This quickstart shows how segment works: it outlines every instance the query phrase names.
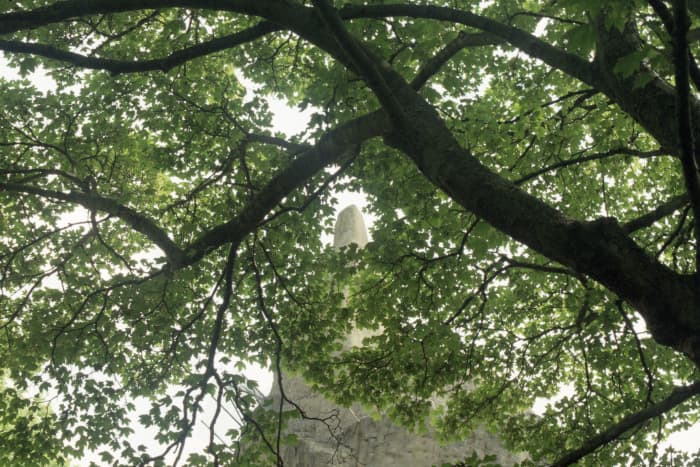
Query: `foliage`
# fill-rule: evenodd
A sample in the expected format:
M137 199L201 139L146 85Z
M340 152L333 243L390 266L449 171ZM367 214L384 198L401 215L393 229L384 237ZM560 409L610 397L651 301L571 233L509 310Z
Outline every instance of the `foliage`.
M700 73L692 55L697 52L700 2L670 9L662 1L432 1L426 4L350 1L334 9L328 1L169 1L139 2L25 0L2 3L0 49L22 76L44 69L56 87L41 93L29 79L0 80L0 361L11 384L2 390L0 458L49 458L62 439L65 454L79 459L87 450L101 452L104 463L161 465L179 461L188 437L202 418L206 400L220 408L203 422L212 427L209 449L189 456L190 465L275 462L277 413L261 409L243 367L252 363L296 370L343 404L360 401L417 430L430 418L445 439L462 438L479 424L499 433L513 450L529 452L535 461L599 465L664 463L675 455L660 444L671 433L696 423L700 414L700 297L697 272L698 159L691 142L700 140ZM363 191L375 221L369 246L335 252L320 239L331 230L338 191ZM267 96L313 112L307 129L297 136L274 132ZM350 351L340 352L339 341L354 325L383 331ZM50 416L35 418L38 407L24 400L33 389L55 399ZM131 437L135 420L154 431L159 450ZM243 425L227 434L220 432L222 407L234 412ZM541 417L527 411L541 398L553 399ZM258 438L258 448L236 446L242 432ZM436 412L431 409L434 396L447 401ZM690 32L681 28L689 14Z
M35 400L30 400L22 395L17 389L0 383L0 460L4 465L23 466L37 465L56 466L68 465L62 452L60 440L55 435L56 420L44 404Z

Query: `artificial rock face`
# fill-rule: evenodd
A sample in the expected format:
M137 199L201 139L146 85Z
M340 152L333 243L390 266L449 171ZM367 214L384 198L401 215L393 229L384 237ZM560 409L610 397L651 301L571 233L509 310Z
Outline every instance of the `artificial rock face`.
M368 415L356 404L351 407L340 407L311 389L301 377L283 374L283 385L286 396L304 410L307 416L323 419L330 417L327 424L315 420L297 419L289 421L284 433L296 435L298 442L293 445L282 446L281 457L286 467L320 467L329 465L347 467L425 467L459 462L475 452L479 455L494 454L501 465L506 466L522 461L524 456L514 455L503 448L497 437L481 430L475 431L468 439L455 443L441 444L430 434L416 434L396 425L385 417L376 419ZM335 227L334 248L338 249L353 243L362 248L369 242L362 214L356 206L350 205L339 214ZM362 345L363 338L382 330L374 331L355 329L346 339L345 348ZM268 407L279 407L280 393L276 377L268 399L272 402ZM286 404L284 410L291 410L293 406Z

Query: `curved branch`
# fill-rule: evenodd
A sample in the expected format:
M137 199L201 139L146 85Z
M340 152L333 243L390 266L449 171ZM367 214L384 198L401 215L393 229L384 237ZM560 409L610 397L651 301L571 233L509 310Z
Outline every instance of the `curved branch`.
M608 95L627 113L638 122L660 142L662 146L680 152L675 128L659 118L673 105L675 92L667 83L654 74L651 70L643 69L641 73L650 73L654 78L643 87L634 85L635 75L624 80L615 74L614 67L617 59L631 51L622 34L614 28L597 41L605 46L599 52L595 62L590 62L581 57L554 46L533 35L519 29L482 16L452 8L422 5L395 5L359 5L347 6L340 10L340 14L344 19L363 18L383 18L389 16L399 16L447 21L482 30L501 38L514 47L556 69L560 70ZM691 97L691 104L693 116L693 130L695 135L700 134L700 105L697 100Z
M616 148L600 153L596 153L577 158L564 160L539 169L521 177L513 182L519 185L550 171L585 162L603 159L618 155L624 155L633 156L641 158L647 158L660 156L668 153L662 149L664 148L650 151L643 151L627 148Z
M688 204L689 199L686 193L674 197L663 203L653 210L647 213L629 221L621 225L621 228L628 234L652 225L657 221L675 212Z
M209 252L225 244L239 242L263 222L268 213L291 192L304 184L309 179L325 167L342 160L344 156L352 154L353 148L370 138L381 135L388 127L388 121L382 112L375 112L351 121L326 134L317 145L305 151L286 168L273 177L247 204L238 216L207 231L194 241L186 250L186 260L183 265L193 264Z
M551 467L562 467L570 465L621 436L625 432L651 419L664 414L694 396L700 394L700 380L691 385L675 388L667 398L658 403L633 414L627 416L619 422L593 437L589 439L580 447L565 454L552 464Z
M313 0L314 5L318 8L325 23L331 31L341 49L346 52L350 60L354 65L359 75L364 76L364 80L373 90L385 109L393 120L403 123L405 117L401 108L379 69L382 65L376 58L372 57L362 44L349 33L339 15L337 10L333 8L327 0Z
M499 230L536 251L598 281L622 297L642 314L651 333L657 342L683 352L700 366L700 316L694 278L678 274L651 257L633 241L613 218L605 218L584 222L570 218L539 199L528 194L481 164L468 150L461 147L434 108L410 88L401 76L390 68L381 68L384 78L406 114L408 126L395 126L393 132L384 138L385 142L410 157L428 180L445 191L449 197ZM674 95L666 90L658 78L652 82L653 93L642 95L647 89L619 90L612 87L618 83L606 82L612 72L612 64L603 70L609 75L597 74L599 68L577 56L558 49L524 32L482 17L461 11L427 6L369 6L348 7L344 13L368 17L380 15L426 17L461 23L487 30L517 44L519 48L586 82L599 85L604 90L622 101L621 107L635 106L637 110L628 112L659 138L663 146L677 148L677 136L668 137L668 124L661 127L651 125L648 108L640 108L640 102L657 104L662 109ZM338 51L327 44L328 38L318 31L306 31L295 25L295 30L345 63L348 57L335 55Z
M89 210L96 210L105 212L119 218L136 231L147 237L164 252L171 263L178 264L182 262L184 258L183 252L153 220L131 208L121 204L112 199L100 196L96 194L71 191L67 193L59 191L40 188L38 187L14 183L0 183L0 191L6 191L36 195L46 198L77 204Z
M595 71L591 63L580 57L553 46L531 34L491 19L461 10L445 7L395 4L391 5L359 5L345 6L337 12L342 19L366 18L381 18L396 16L431 19L456 23L486 31L508 42L532 56L589 84L593 84ZM33 10L8 13L0 16L0 35L31 29L85 15L116 13L146 9L144 2L136 0L124 0L117 2L106 0L67 0ZM171 8L190 8L213 9L251 14L264 17L271 21L290 26L297 30L315 20L311 17L309 8L280 1L231 0L225 1L201 0L152 0L147 3L148 9ZM320 33L308 30L307 35Z
M115 75L129 73L152 71L161 71L166 72L177 66L194 59L253 41L270 33L280 30L280 27L268 22L263 21L254 26L241 31L192 46L176 51L163 58L139 61L119 60L104 58L92 57L59 49L49 45L6 40L0 40L0 50L10 52L36 55L51 59L69 63L82 68L106 70Z
M10 34L18 31L34 29L51 24L66 21L85 16L147 10L155 10L167 8L183 8L227 11L251 14L258 16L283 19L285 15L291 12L310 9L280 0L268 0L264 2L253 0L151 0L147 2L140 0L121 0L117 2L112 0L63 0L35 9L0 14L0 35Z
M346 6L339 11L341 17L345 19L364 18L382 18L390 16L399 16L415 18L431 19L455 23L485 31L500 38L533 57L541 60L545 63L566 73L590 85L594 85L597 81L595 70L592 64L579 56L565 51L550 44L522 30L476 14L453 8L424 5L414 5L395 4L391 5L358 5Z
M694 278L680 275L652 258L628 237L614 219L601 219L591 222L582 222L568 217L489 170L458 143L434 108L410 87L403 77L387 66L374 64L407 117L391 134L385 134L385 142L408 155L428 179L461 205L506 234L544 255L595 279L622 297L640 311L656 341L684 352L700 366L700 343L695 336L700 330L700 316ZM376 6L351 6L341 10L341 17L412 16L448 21L481 29L499 36L530 55L606 93L659 140L663 147L678 148L676 134L667 122L659 122L657 114L673 103L673 89L657 77L643 88L635 88L614 75L615 58L627 49L603 50L594 63L555 47L523 31L465 11L421 5L380 5ZM284 196L323 167L341 158L349 144L358 144L357 134L350 131L341 145L325 137L315 148L296 160L236 217L204 234L187 249L185 263L190 264L218 246L238 240L258 226L264 215ZM226 1L200 0L154 0L148 4L153 8L178 7L213 9L260 16L289 29L328 53L351 70L355 67L351 56L341 48L312 8L281 1L230 0ZM0 16L0 33L29 24L40 25L77 15L142 9L141 3L131 0L116 3L103 0L71 0L22 14ZM380 135L391 123L380 112L356 121L380 123L360 131L366 137ZM602 38L610 38L607 48L626 43L619 30L598 30ZM73 8L68 13L59 11L68 5ZM88 10L75 10L77 4Z
M673 37L675 25L672 14L664 3L660 0L648 0L649 3L660 18L670 36ZM690 75L694 85L697 90L700 90L700 70L691 51L688 48L688 59Z
M424 85L433 75L437 73L442 66L464 48L488 45L496 45L505 41L491 34L483 33L468 34L461 31L457 37L450 42L433 57L425 63L421 70L410 83L414 89L418 89Z
M694 218L694 228L696 240L696 253L695 257L696 271L700 272L700 241L700 179L698 175L698 156L695 152L695 144L692 125L691 99L689 81L689 74L690 52L686 37L690 24L690 20L687 13L687 0L676 0L673 4L673 57L676 87L676 113L679 145L681 149L681 162L686 188L689 196Z

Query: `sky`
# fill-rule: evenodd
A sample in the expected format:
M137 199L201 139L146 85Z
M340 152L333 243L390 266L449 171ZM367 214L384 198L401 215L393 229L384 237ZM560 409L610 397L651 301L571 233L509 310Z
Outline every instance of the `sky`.
M273 129L289 136L296 135L304 131L314 109L309 108L303 111L289 107L284 101L273 97L267 97L268 102L273 116ZM207 425L201 421L211 417L215 405L210 397L204 401L205 411L196 427L191 439L187 444L186 452L202 452L208 443L209 437L209 430ZM679 449L692 451L696 449L700 443L700 422L689 429L672 434L664 444L670 444ZM342 209L351 204L357 205L363 213L367 213L367 199L362 193L348 192L342 192L335 194L338 201L336 208L336 216ZM264 368L251 366L246 372L246 376L258 381L260 389L263 394L269 394L272 382L272 375L270 371ZM48 91L55 88L53 81L44 75L40 69L28 77L40 91ZM217 433L224 434L226 430L236 425L236 415L231 411L221 413L220 424ZM20 77L15 71L7 66L6 62L0 54L0 76L6 79L12 79ZM146 430L135 424L135 432L130 438L141 441L153 438L153 430ZM551 400L539 399L533 408L534 413L541 413ZM81 464L86 461L91 460L99 463L99 457L93 453L82 460ZM370 232L373 224L373 217L365 214L365 221ZM148 401L137 401L137 406L148 407ZM324 242L330 244L333 238L329 235L323 238ZM254 92L253 87L249 84L249 93Z

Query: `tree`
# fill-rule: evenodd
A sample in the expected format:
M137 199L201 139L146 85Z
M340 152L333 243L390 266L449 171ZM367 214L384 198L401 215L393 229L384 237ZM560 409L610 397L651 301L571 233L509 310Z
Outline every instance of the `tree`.
M2 81L0 193L1 251L0 358L15 388L59 394L55 424L76 457L87 447L130 463L158 463L178 452L196 422L205 396L237 410L274 453L276 421L262 420L245 378L230 365L254 362L297 370L341 402L359 400L414 428L425 421L433 394L447 400L434 422L445 436L459 437L481 422L498 431L512 447L557 465L671 462L673 454L658 445L669 433L697 422L700 362L699 209L700 72L695 58L700 10L698 0L526 1L409 3L249 0L59 1L28 0L9 3L0 18L0 50L24 74L41 64L58 85L55 91L40 94L28 80ZM376 217L372 242L364 251L331 252L319 239L329 229L335 191L363 190ZM306 133L292 137L271 133L267 94L314 111ZM152 408L139 419L157 428L163 451L142 450L125 442L138 396L151 397ZM216 430L221 408L205 422L213 427L209 450L191 461L231 463L238 432L223 440ZM361 348L339 355L336 342L353 324L384 330ZM526 412L536 398L560 396L540 418ZM243 77L256 85L254 96L246 96ZM347 284L351 295L343 306L339 284Z

